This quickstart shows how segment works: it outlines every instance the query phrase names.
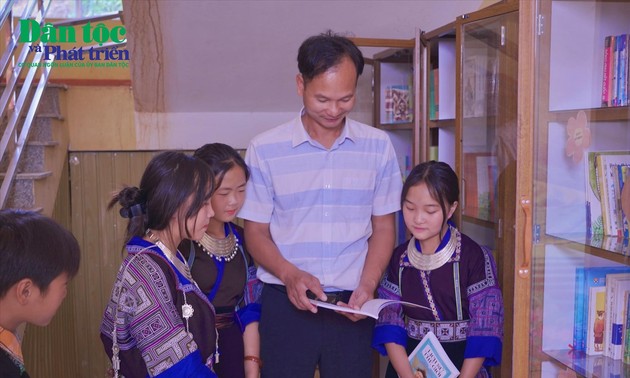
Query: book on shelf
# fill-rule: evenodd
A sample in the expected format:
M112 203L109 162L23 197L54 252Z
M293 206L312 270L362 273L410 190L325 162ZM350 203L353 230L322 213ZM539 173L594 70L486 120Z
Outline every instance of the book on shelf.
M613 47L613 54L612 75L612 79L611 106L613 107L617 106L618 90L618 79L619 69L618 71L619 63L619 40L616 35L612 37L613 42L614 40Z
M382 310L387 306L395 304L400 304L406 306L422 308L431 310L425 306L409 302L397 300L379 299L374 299L366 301L361 307L360 309L355 309L313 299L308 300L315 306L333 310L340 312L344 312L362 315L377 319L381 310Z
M464 153L463 184L463 193L464 203L462 207L463 214L465 215L487 220L493 219L495 208L495 202L496 188L498 176L498 170L496 157L489 152L469 152Z
M489 77L487 63L487 56L483 54L472 54L465 57L463 63L462 78L463 76L463 117L478 117L487 115L487 109L486 109L488 98Z
M477 189L478 217L485 220L491 220L494 213L495 202L493 196L495 191L497 166L496 156L490 155L486 156L477 156L476 160L477 174Z
M387 122L385 123L405 123L413 121L412 101L410 89L409 85L393 85L385 88L385 110Z
M600 355L604 354L605 347L606 321L606 286L597 286L589 288L588 301L588 314L587 323L586 346L586 354L591 355Z
M439 73L438 68L433 68L429 73L429 92L428 96L429 104L429 120L439 120L439 93L438 95L439 88L438 77Z
M628 48L627 43L628 45L628 34L623 34L618 37L619 46L618 79L618 85L617 106L628 106L627 95L627 90Z
M621 273L619 274L609 274L606 278L606 331L604 340L605 346L604 355L617 360L623 358L623 330L625 323L625 302L626 292L630 290L630 273Z
M606 287L606 274L623 273L630 273L630 266L620 266L592 267L577 267L575 273L574 313L573 336L573 349L577 351L586 351L588 327L589 305L589 295L593 287Z
M624 224L628 222L624 218L624 214L621 207L621 186L619 180L619 167L621 167L623 175L623 167L630 167L630 151L615 151L610 153L599 153L597 156L597 165L599 172L598 176L601 197L603 228L603 233L607 235L620 236L624 235ZM626 229L625 234L628 233Z
M423 338L413 351L410 353L408 358L413 372L415 376L419 376L427 378L444 378L457 377L460 373L448 356L433 332L429 331Z
M610 76L610 62L612 58L611 43L612 36L606 36L604 42L604 55L603 68L602 91L602 106L606 107L610 106L609 99L609 84L611 79Z
M623 340L624 338L623 349L623 362L626 364L630 364L630 291L626 293L625 300L626 310L625 314L624 333Z
M627 174L630 163L630 151L593 151L585 154L585 172L586 182L585 195L587 236L604 235L621 236L628 235L628 220L623 207L623 184L627 179Z
M614 36L606 36L604 39L603 59L602 96L602 106L607 107L628 106L628 47L630 34L622 34Z
M630 186L626 187L625 184L629 181L630 173L630 166L624 165L617 165L617 176L614 183L615 185L615 198L618 200L617 207L619 209L618 220L620 226L621 232L620 236L626 240L630 238L630 222L629 218L630 214ZM623 200L627 197L627 200Z

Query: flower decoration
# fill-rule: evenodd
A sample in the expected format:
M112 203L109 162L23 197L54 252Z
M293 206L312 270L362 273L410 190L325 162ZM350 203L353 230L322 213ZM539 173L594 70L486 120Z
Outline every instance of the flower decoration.
M591 134L585 111L579 111L576 117L570 117L567 126L567 132L568 136L565 147L566 156L572 158L573 163L578 163L582 161L584 155L584 151L590 146L591 140Z

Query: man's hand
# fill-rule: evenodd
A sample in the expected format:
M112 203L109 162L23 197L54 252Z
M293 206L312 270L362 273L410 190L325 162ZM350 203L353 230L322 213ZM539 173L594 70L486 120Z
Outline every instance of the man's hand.
M310 290L320 301L326 301L327 297L322 289L320 281L314 276L293 266L290 267L287 273L284 274L282 278L286 288L288 298L295 307L301 310L307 310L317 314L317 307L310 302L305 291Z
M353 292L350 298L348 303L338 302L337 305L352 308L357 310L367 301L374 298L373 290L369 289L364 285L359 285ZM343 312L338 312L349 319L354 322L367 318L363 315Z

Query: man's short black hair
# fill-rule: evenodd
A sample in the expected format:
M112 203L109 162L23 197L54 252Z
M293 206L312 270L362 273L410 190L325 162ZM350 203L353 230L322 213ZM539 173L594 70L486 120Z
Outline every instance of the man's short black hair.
M346 37L333 33L330 29L327 32L310 37L303 42L298 51L298 68L305 82L312 80L316 76L339 64L344 57L348 57L354 63L357 74L357 78L362 74L364 65L364 59L362 53L354 43Z

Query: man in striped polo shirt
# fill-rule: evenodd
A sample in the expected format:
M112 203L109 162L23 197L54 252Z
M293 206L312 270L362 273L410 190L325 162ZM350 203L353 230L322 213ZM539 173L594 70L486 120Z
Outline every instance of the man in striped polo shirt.
M370 345L373 323L369 318L317 308L309 302L307 295L357 308L372 297L393 251L395 239L394 213L399 210L402 181L394 149L388 136L382 131L347 118L355 102L357 80L363 69L364 61L361 53L351 40L329 32L309 38L302 43L298 53L297 89L304 105L297 118L254 137L247 150L246 161L251 171L245 204L239 214L245 220L245 238L248 249L259 264L258 276L264 283L260 324L262 368L262 378L312 377L317 365L322 378L339 377L371 377L372 355Z

